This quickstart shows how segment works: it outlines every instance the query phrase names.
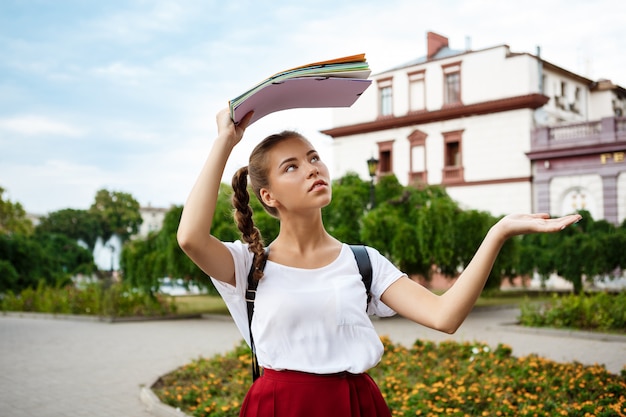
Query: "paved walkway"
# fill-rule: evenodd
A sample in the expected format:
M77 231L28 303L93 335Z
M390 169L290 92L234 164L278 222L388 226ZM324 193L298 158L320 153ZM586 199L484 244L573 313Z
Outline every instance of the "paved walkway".
M228 319L206 319L123 323L111 324L87 320L72 320L6 316L0 315L0 416L5 417L146 417L150 416L139 397L141 387L150 385L160 376L200 356L209 356L232 348L241 339L233 323ZM455 335L440 334L400 318L375 320L375 325L381 335L387 335L397 342L409 344L419 337L436 341L448 339L482 341L492 345L502 342L512 346L514 356L520 356L535 353L559 361L577 361L590 364L603 362L611 372L618 372L626 363L626 337L601 337L585 334L573 337L566 332L532 331L512 325L517 315L517 310L474 311Z

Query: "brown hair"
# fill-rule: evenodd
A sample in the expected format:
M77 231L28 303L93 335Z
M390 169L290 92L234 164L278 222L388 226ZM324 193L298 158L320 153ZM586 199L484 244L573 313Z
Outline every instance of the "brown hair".
M234 217L242 236L242 240L249 244L249 250L256 255L254 277L257 281L263 276L262 265L266 258L263 239L260 231L254 224L252 217L253 212L249 202L250 198L247 187L247 178L249 174L251 189L268 214L274 217L279 218L277 209L266 205L260 195L260 189L269 187L269 153L275 145L289 138L297 138L307 141L302 135L294 131L285 131L268 136L255 147L250 156L248 166L240 168L234 175L232 181L233 192L232 203L235 209Z

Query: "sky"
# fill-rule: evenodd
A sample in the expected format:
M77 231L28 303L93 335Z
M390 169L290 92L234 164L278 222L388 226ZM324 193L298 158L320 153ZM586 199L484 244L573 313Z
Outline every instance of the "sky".
M506 44L515 52L535 53L538 45L545 60L594 80L604 78L626 88L626 2L619 0L530 0L522 1L456 0L435 2L423 0L305 0L227 0L105 0L1 0L0 5L0 187L5 188L3 199L20 203L27 212L40 215L67 208L88 209L99 189L129 193L143 206L166 207L184 204L217 133L214 115L234 97L276 72L312 62L364 52L374 74L426 55L426 32L432 31L448 37L451 49L465 49L467 38L475 50ZM330 140L319 131L332 127L330 109L298 109L272 113L249 127L242 142L236 147L225 169L225 182L239 166L245 165L251 148L263 137L284 129L295 129L308 137L330 163Z

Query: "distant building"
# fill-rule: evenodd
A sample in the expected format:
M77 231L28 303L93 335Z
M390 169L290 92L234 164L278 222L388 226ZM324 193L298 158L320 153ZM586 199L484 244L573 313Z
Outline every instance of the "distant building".
M164 220L165 216L170 209L168 208L159 208L148 205L140 208L140 212L143 221L139 229L138 233L131 238L143 238L147 237L150 233L154 232L158 232L162 227Z
M583 208L589 210L596 219L605 219L617 224L626 218L626 164L623 159L626 148L626 119L622 116L626 103L626 90L606 80L593 81L543 60L538 47L536 54L511 52L509 46L501 45L479 50L454 50L449 47L447 38L432 32L427 33L427 55L372 76L374 83L350 109L333 109L333 127L322 132L333 138L334 175L339 177L351 171L368 177L366 160L374 156L379 162L377 175L395 174L402 184L436 184L445 186L450 196L466 208L482 210L498 215L514 212L546 211L558 216Z

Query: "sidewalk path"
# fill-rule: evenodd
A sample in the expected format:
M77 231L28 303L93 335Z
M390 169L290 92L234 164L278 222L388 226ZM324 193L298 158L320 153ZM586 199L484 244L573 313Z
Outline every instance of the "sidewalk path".
M200 356L208 356L231 349L241 339L235 326L230 319L204 319L121 323L111 324L85 320L69 320L4 316L0 315L0 417L150 417L139 397L141 387L150 385L160 376ZM611 372L618 372L626 363L626 337L613 337L601 338L582 334L585 338L569 336L564 332L526 330L512 325L517 315L517 310L474 311L455 335L443 334L429 330L400 318L383 319L373 321L380 335L389 335L393 341L410 344L419 337L437 341L450 339L487 342L490 346L505 342L513 348L513 356L523 356L533 352L557 361L577 361L588 364L604 363Z

